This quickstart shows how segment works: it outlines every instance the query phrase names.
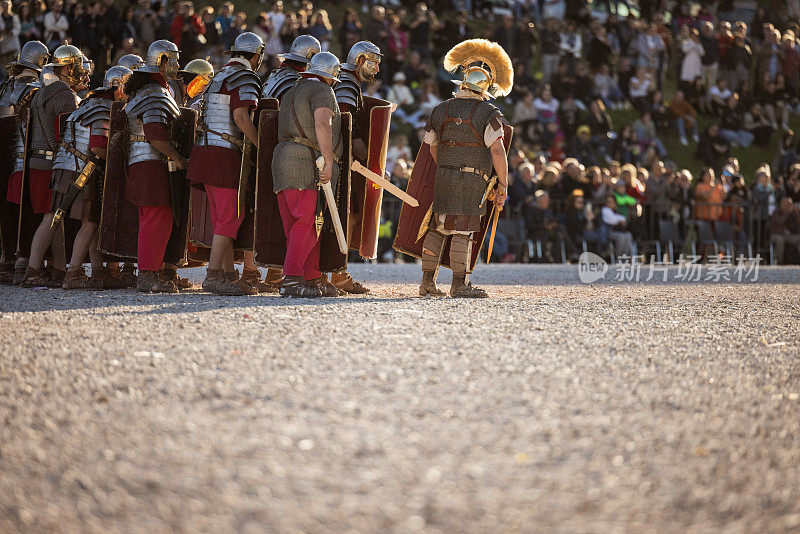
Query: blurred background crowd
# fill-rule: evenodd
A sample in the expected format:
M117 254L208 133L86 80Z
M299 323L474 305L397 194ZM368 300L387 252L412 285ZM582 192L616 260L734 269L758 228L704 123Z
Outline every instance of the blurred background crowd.
M311 0L266 4L255 1L198 6L187 0L141 0L128 4L107 0L82 3L71 0L3 1L0 19L0 54L4 64L13 59L24 42L38 38L52 49L66 41L80 47L95 63L95 82L122 54L141 53L156 39L168 38L180 46L182 64L196 57L208 58L217 69L225 63L224 52L239 33L252 30L264 39L268 57L259 73L264 79L278 63L277 57L299 34L310 34L343 59L352 44L364 38L378 44L384 55L379 78L363 92L397 103L387 165L396 184L404 186L410 174L429 112L451 93L453 75L442 70L441 59L448 49L465 38L484 37L502 44L515 64L515 86L512 94L496 102L516 129L509 153L510 197L499 226L493 262L574 261L583 250L591 250L612 259L632 255L668 254L671 261L680 254L760 256L776 263L800 263L800 148L793 129L800 114L800 0L758 2L723 0L712 3L648 0L442 0L430 3L367 0L317 4ZM390 247L400 208L400 202L386 194L381 235L381 260L399 260Z

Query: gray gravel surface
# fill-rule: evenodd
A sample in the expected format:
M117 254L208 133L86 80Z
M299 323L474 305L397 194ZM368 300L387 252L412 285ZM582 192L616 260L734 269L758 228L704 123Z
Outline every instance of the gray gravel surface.
M488 300L414 299L420 274L416 265L359 266L351 272L374 288L374 295L304 302L270 296L223 298L196 291L174 296L0 288L0 532L403 532L800 532L800 268L761 268L758 283L580 284L575 266L481 266L473 280L494 295ZM199 283L202 270L190 274Z

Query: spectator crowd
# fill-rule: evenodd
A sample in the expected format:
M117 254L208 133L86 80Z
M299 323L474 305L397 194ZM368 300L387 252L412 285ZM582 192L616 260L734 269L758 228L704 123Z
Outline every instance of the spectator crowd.
M398 186L408 181L430 111L452 92L451 74L442 70L441 59L448 49L466 38L483 37L500 43L513 58L516 82L512 94L496 103L516 129L509 153L510 195L495 246L496 261L569 261L585 249L616 256L640 253L667 240L683 251L693 242L701 253L727 245L731 253L770 255L773 260L799 262L800 224L800 146L789 124L800 111L800 1L767 1L751 12L735 8L733 0L712 3L642 0L633 6L628 2L510 0L506 2L461 1L409 4L391 0L346 3L328 11L307 0L286 4L278 0L258 13L238 11L232 2L196 9L190 0L142 0L123 6L111 0L82 3L70 0L1 1L0 56L6 65L27 40L39 39L52 49L65 42L77 45L93 60L95 84L122 54L141 53L156 39L168 38L180 46L182 64L196 57L208 58L217 69L225 62L224 52L240 32L251 30L263 38L268 56L259 73L265 79L298 34L310 34L343 59L352 44L366 38L379 46L384 55L379 78L363 92L396 103L387 166ZM731 149L751 148L770 157L751 175L744 177ZM389 260L391 239L399 212L398 201L385 196L382 251ZM694 173L675 164L695 157Z

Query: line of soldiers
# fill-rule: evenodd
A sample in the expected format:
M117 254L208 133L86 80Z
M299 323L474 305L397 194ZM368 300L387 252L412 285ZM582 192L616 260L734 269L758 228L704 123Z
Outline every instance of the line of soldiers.
M228 63L217 73L206 60L194 60L179 70L179 50L171 41L154 41L144 59L129 54L106 72L103 85L87 93L91 65L76 47L64 44L50 56L42 42L28 42L10 68L10 79L0 87L0 213L0 284L71 289L105 289L134 287L141 292L176 292L192 285L176 274L179 267L208 264L203 290L222 295L251 295L262 292L313 298L370 292L347 273L347 252L351 248L367 259L375 259L383 188L393 189L384 176L392 104L362 95L361 85L378 75L382 54L374 44L363 40L352 47L343 65L312 36L298 36L276 71L262 85L256 74L264 55L264 42L248 31L235 38ZM444 60L447 70L464 72L455 96L434 110L409 185L397 232L395 249L422 258L423 276L419 295L444 296L435 283L440 264L453 268L452 296L481 297L487 294L467 281L490 222L502 209L508 184L505 151L512 133L499 110L486 100L509 92L514 79L509 58L498 44L473 39L454 48ZM83 268L88 253L92 276ZM264 280L257 266L269 267ZM234 263L243 263L241 276Z

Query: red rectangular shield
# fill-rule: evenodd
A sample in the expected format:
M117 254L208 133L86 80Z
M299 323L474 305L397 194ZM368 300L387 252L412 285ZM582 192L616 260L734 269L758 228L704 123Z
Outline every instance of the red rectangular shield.
M190 228L190 186L187 176L187 169L170 171L170 183L173 213L173 227L164 256L164 262L175 265L181 265L185 262ZM194 143L197 114L196 110L182 106L181 113L170 125L170 138L178 153L183 157L188 158Z
M393 248L398 251L418 258L422 257L422 245L424 237L423 224L427 224L430 209L433 202L436 171L436 165L430 153L430 145L423 143L418 153L406 191L420 202L417 208L404 203L402 206ZM488 228L492 209L492 202L486 201L485 212L481 217L481 229L473 234L472 256L470 270L474 269L478 259L482 242ZM504 146L509 150L513 133L513 127L506 125L504 129ZM450 268L449 257L449 250L450 240L448 239L442 254L441 265Z
M352 249L358 250L360 255L368 260L377 258L378 233L381 220L381 209L383 189L356 173L352 174L352 201L356 204L353 209L355 220L349 244ZM362 132L367 132L367 140L368 156L364 166L379 175L384 175L391 117L391 102L364 95L364 111L362 115L363 124L361 124Z
M254 247L256 261L261 265L276 267L281 267L285 259L286 251L286 238L284 233L276 196L273 190L273 182L271 162L274 150L278 143L278 101L274 99L266 99L259 117L258 127L259 135L259 145L257 149L257 174L255 204L255 232Z

